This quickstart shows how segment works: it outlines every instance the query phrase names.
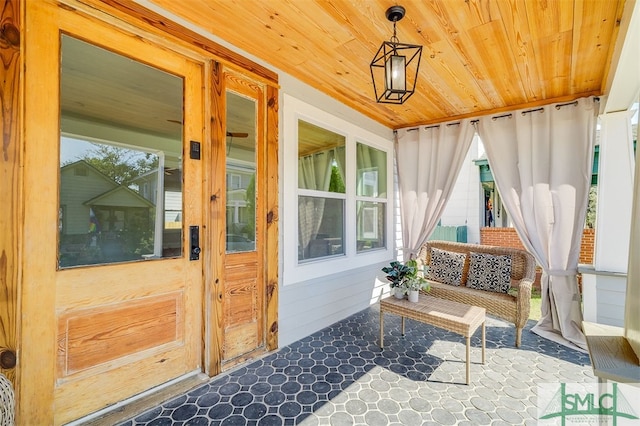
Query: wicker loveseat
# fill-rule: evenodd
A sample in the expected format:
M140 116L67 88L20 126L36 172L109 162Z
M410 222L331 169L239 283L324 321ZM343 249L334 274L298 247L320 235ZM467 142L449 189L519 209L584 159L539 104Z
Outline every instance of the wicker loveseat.
M429 241L421 247L418 256L425 265L430 265L432 252L441 255L437 250L448 252L459 258L463 258L455 253L462 253L466 255L465 259L459 262L462 269L461 273L458 277L460 285L448 284L436 281L429 275L429 280L431 287L429 295L436 297L455 301L474 306L484 307L488 313L513 323L516 329L515 345L519 348L521 341L521 332L529 317L530 307L531 288L535 277L535 270L536 264L533 256L525 251L516 249L501 247L442 241ZM506 278L506 286L511 288L506 293L467 287L468 281L471 253L480 253L473 255L475 259L483 255L510 257L510 279ZM475 267L473 285L478 282L477 262L473 262ZM509 273L508 267L504 272Z

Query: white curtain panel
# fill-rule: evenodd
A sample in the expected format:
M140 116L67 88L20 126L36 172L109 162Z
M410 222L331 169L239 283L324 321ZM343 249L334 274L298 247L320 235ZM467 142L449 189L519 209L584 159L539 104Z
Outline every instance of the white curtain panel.
M298 176L299 184L298 188L324 191L328 190L331 177L331 166L334 156L334 150L332 149L301 157L299 160Z
M598 103L592 98L582 98L574 103L550 105L532 110L519 110L505 116L488 116L480 118L478 128L496 184L504 205L524 246L532 253L543 270L541 282L542 292L542 318L532 330L537 334L577 349L586 350L586 342L581 329L582 317L577 279L577 269L591 177Z
M416 129L405 129L397 131L395 147L398 177L403 248L403 256L405 260L415 254L426 241L435 228L442 214L453 188L474 135L475 130L468 119L457 122L443 123L437 126L429 126Z
M328 150L305 156L300 158L298 172L299 188L323 191L327 191L329 189L331 177L332 163L334 156L334 150ZM298 206L299 240L300 245L303 249L303 257L307 259L308 253L308 247L312 237L317 233L322 222L324 210L325 198L321 197L306 197L304 198L298 197Z

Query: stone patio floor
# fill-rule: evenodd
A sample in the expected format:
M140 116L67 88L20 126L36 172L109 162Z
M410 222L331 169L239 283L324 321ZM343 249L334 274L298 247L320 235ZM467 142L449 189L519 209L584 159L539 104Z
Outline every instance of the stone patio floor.
M379 348L379 310L377 304L266 356L215 377L208 383L135 416L120 425L389 425L508 425L537 423L537 385L547 383L596 383L588 356L537 336L530 331L535 322L531 320L523 332L521 348L514 348L515 330L513 325L487 315L486 363L481 365L480 330L472 337L471 363L471 385L465 385L465 345L463 336L410 320L406 321L406 335L401 337L399 316L385 314L385 350Z

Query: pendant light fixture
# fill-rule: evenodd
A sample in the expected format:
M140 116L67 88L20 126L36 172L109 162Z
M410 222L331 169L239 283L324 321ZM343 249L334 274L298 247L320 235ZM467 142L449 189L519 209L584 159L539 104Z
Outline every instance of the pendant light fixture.
M405 7L397 5L386 10L386 18L393 23L393 35L389 41L384 41L380 47L370 65L376 100L379 103L403 104L414 92L416 84L422 50L422 46L400 43L396 35L396 23L405 16Z

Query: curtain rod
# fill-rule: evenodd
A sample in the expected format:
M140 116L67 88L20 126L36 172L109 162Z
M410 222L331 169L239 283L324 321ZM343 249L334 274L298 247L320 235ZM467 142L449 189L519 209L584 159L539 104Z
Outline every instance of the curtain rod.
M511 118L512 116L512 114L510 113L506 114L505 114L497 116L492 117L492 120L495 121L500 118Z
M555 108L558 110L563 107L572 105L577 106L579 101L577 100L571 102L563 103L555 105ZM534 109L526 110L521 113L523 115L534 112L544 111L544 107ZM512 117L512 113L507 113L509 114L505 114L492 117L494 121L500 118ZM440 127L440 123L436 125L428 126L423 127L426 129L435 128ZM445 125L449 126L458 125L461 123L459 122L448 123ZM479 119L474 119L469 122L472 124L477 124L479 121ZM419 130L419 127L415 127L417 128L406 129L407 132L412 131ZM601 98L597 97L593 97L594 102L599 102ZM394 133L397 133L397 130L394 130Z
M555 107L558 111L561 107L566 106L572 105L576 106L578 105L578 101L577 100L572 102L561 104L556 105Z
M442 125L440 124L436 124L438 125L425 126L424 129L438 128ZM452 126L459 125L462 123L458 121L458 122L447 123L446 125L447 127ZM419 127L414 128L406 129L407 132L412 131L419 130Z
M542 107L540 107L540 108L528 110L524 111L521 113L523 116L529 113L538 112L544 112L544 108ZM559 109L557 105L556 107L558 109ZM577 102L576 100L576 104L577 106Z

